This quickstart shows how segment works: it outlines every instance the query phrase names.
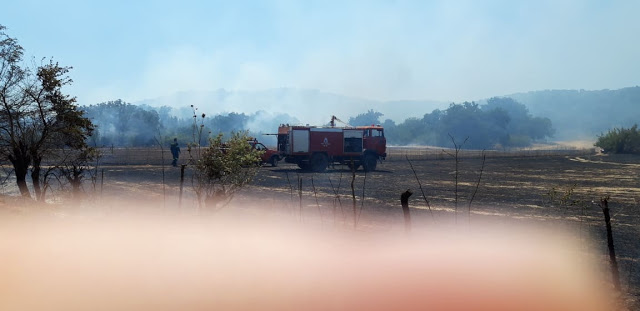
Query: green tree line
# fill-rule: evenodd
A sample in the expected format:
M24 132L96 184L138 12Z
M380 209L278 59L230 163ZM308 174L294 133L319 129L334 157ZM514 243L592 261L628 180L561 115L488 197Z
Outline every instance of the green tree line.
M541 141L553 136L554 132L551 122L548 118L535 117L530 114L526 106L510 98L495 97L488 100L485 105L480 105L474 102L466 102L459 104L452 103L446 110L436 109L430 113L426 113L422 118L409 118L398 124L391 120L380 121L382 114L372 110L349 119L350 124L356 126L360 125L383 124L388 143L392 145L418 145L451 146L451 136L461 140L469 137L466 147L477 149L490 149L506 147L522 147L527 146L536 141Z
M382 113L371 110L348 119L349 124L355 126L361 125L382 124L385 128L388 143L392 145L421 145L450 146L450 135L460 139L468 137L467 148L488 149L506 147L525 147L536 141L542 141L553 136L554 132L550 119L532 116L527 107L510 98L490 98L484 106L474 102L453 103L445 110L438 109L426 114L421 118L409 118L397 124L391 120L381 121ZM182 110L166 106L156 108L144 105L135 105L119 100L82 107L88 117L96 126L91 144L95 146L151 146L157 144L159 136L166 144L176 136L183 143L196 141L193 130L197 130L203 144L208 143L208 137L213 137L213 133L223 133L227 135L233 132L246 131L268 143L272 136L262 136L261 133L275 133L279 124L285 123L298 124L298 120L286 114L270 114L260 111L250 114L232 112L202 117L202 113L198 112L197 107L191 107L188 116L178 116Z

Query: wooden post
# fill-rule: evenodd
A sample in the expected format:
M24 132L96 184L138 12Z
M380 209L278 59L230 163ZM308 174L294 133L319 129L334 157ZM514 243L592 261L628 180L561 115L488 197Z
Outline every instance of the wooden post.
M620 290L620 282L619 273L615 251L614 245L611 225L610 218L610 211L608 205L608 198L602 198L600 205L603 211L605 219L607 233L608 251L609 249L610 265L613 279L614 287L618 290Z
M184 173L186 165L184 164L181 165L180 183L179 203L179 208L181 208L182 200L183 189L184 179Z
M104 177L104 169L102 169L101 172L101 185L100 190L101 190L100 194L101 196L103 195L103 191Z
M351 159L351 169L352 173L351 188L352 197L353 217L353 223L354 231L357 227L357 220L356 201L354 184L356 176L355 171L355 167L353 163L353 159Z
M297 174L298 181L298 185L299 203L299 213L301 223L303 221L302 214L303 214L302 207L302 179L299 174Z
M411 189L406 189L408 190L401 194L401 203L403 211L405 223L405 231L407 234L411 232L411 219L408 201L409 197L413 194L410 190Z

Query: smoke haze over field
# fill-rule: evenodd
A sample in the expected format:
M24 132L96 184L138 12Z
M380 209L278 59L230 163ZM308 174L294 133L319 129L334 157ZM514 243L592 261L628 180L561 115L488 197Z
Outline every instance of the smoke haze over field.
M410 116L420 116L435 109L447 108L448 103L431 101L380 101L351 97L314 90L306 89L279 88L254 92L244 91L233 92L222 89L208 92L203 91L181 92L164 97L144 100L136 103L157 107L165 105L172 107L187 107L192 104L208 114L216 114L232 112L251 114L261 110L272 113L285 113L297 118L300 122L316 125L327 124L333 114L346 121L350 117L364 112L370 109L382 112L385 118L400 122ZM187 109L181 117L190 117L191 110ZM285 124L289 121L281 121Z
M173 1L97 2L70 1L56 2L32 0L7 2L0 13L0 19L11 35L17 37L26 50L36 56L53 56L64 65L75 66L71 74L75 82L69 90L85 105L121 98L129 102L168 96L183 91L214 91L222 88L233 91L256 91L277 88L314 89L345 96L379 101L410 99L458 102L533 90L554 89L612 89L638 85L640 43L635 39L640 31L640 21L636 16L640 6L638 1L453 1L348 1L254 1L246 2L204 1L177 2ZM258 111L262 102L233 102L234 109ZM324 116L324 111L311 106L309 112ZM349 115L350 111L331 111L337 114ZM52 16L64 16L52 22Z

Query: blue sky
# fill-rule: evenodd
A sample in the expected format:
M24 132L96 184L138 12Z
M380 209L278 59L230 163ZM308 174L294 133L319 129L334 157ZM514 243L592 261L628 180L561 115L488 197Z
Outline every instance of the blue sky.
M260 90L279 87L309 88L368 99L423 99L447 101L474 100L517 92L546 89L611 89L640 85L640 18L640 1L279 1L43 1L21 0L4 3L0 18L10 36L18 38L29 57L50 57L74 68L71 74L75 84L68 91L77 97L82 105L120 98L132 102L189 90Z

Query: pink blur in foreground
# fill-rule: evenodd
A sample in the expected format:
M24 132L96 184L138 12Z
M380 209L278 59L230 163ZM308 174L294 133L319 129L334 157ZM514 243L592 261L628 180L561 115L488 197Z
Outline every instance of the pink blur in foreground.
M166 218L147 220L53 221L32 220L4 221L0 225L0 310L546 310L614 310L606 284L595 272L599 270L578 250L579 242L559 235L546 236L540 231L505 229L501 232L485 233L481 230L453 232L435 228L423 236L393 236L389 234L317 230L242 222L226 219L218 221L180 220Z

